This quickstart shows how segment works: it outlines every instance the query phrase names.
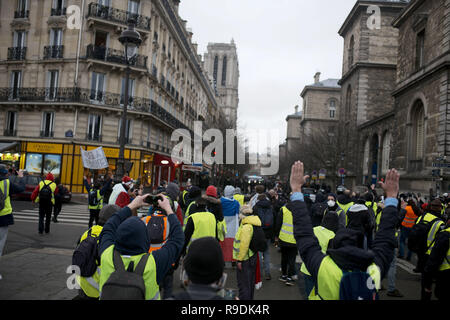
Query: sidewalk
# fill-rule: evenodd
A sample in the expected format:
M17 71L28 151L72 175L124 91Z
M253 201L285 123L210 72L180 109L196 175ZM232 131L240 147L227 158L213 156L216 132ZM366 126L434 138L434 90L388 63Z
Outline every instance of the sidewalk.
M78 294L77 290L69 290L66 285L67 280L70 275L66 273L67 268L71 265L73 250L50 248L28 248L5 255L0 258L0 273L4 277L0 282L0 300L70 300Z

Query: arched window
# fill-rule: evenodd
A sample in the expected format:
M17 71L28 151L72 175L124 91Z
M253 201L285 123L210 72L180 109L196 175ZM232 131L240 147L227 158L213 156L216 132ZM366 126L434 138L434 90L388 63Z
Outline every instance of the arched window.
M347 89L346 98L346 106L344 118L347 119L349 119L351 110L352 98L352 89L350 85Z
M214 63L213 78L216 85L217 83L218 67L218 56L216 55L214 59Z
M363 176L367 176L368 175L369 161L370 145L369 138L367 138L365 142L364 148L363 165Z
M355 42L353 34L350 40L348 52L348 69L349 67L350 69L354 62L354 48Z
M221 84L222 86L226 86L226 82L227 68L227 56L224 56L223 60L222 73L222 80Z
M382 174L386 174L389 169L390 163L391 140L391 136L390 132L386 131L383 138L382 145Z
M425 118L424 107L423 103L419 99L414 105L411 116L412 122L412 141L413 143L412 148L413 148L412 152L413 160L419 160L423 159L424 153L425 126Z

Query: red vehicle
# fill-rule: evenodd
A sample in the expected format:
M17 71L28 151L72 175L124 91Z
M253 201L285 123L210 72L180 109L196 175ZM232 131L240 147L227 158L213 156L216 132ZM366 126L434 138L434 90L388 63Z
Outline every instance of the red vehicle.
M22 193L11 195L11 198L15 200L31 200L31 195L36 187L38 186L41 179L39 176L27 175L22 178L25 179L25 189ZM71 192L66 189L66 191L63 197L62 201L63 203L67 203L71 201L71 196L72 196ZM13 183L18 183L18 177L16 176L11 176L9 180Z

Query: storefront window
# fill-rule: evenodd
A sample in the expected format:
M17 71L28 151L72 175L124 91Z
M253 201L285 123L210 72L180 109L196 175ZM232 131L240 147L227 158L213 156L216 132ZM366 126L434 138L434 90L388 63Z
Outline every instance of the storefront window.
M43 156L42 154L38 154L29 153L26 157L26 165L25 169L28 173L32 174L36 174L40 175L42 172L42 162Z
M55 178L60 176L61 168L61 156L59 155L46 154L28 153L26 157L26 165L25 169L29 174L45 175L51 172L55 177Z

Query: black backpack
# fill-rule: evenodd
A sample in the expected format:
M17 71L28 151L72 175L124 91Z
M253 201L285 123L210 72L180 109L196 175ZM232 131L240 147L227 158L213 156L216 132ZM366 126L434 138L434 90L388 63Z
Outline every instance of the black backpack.
M268 207L257 207L257 214L261 221L263 230L264 229L269 229L273 227L274 219L272 208L270 206Z
M267 250L267 242L264 231L261 226L253 226L253 234L249 247L253 252L263 252Z
M7 179L6 179L2 181L3 183L4 189L4 193L0 188L0 211L4 209L6 200L8 197L8 186Z
M44 181L44 185L42 188L39 192L39 201L47 202L51 202L53 193L50 187L50 185L54 182L50 182L50 184L45 184L45 182Z
M134 263L131 261L126 271L124 265L122 258L117 250L113 250L113 262L115 271L111 274L109 278L103 286L100 298L100 300L145 300L145 296L146 290L143 275L149 256L149 254L144 254L133 272Z
M97 190L93 189L92 188L88 195L89 201L89 206L98 206L99 202L97 195Z
M96 273L97 267L100 263L98 245L98 237L91 235L92 229L89 229L86 239L80 242L74 252L72 258L72 265L77 265L80 269L80 275L83 277L90 277Z
M152 244L159 244L163 243L166 239L164 238L165 228L164 218L166 218L167 217L159 216L151 216L151 218L147 224L147 229L149 236L151 245Z
M411 229L410 233L408 237L408 249L418 254L424 254L427 252L428 248L427 242L428 234L431 228L434 223L440 220L439 218L434 219L430 222L427 222L422 218L419 223L414 224L414 225Z

